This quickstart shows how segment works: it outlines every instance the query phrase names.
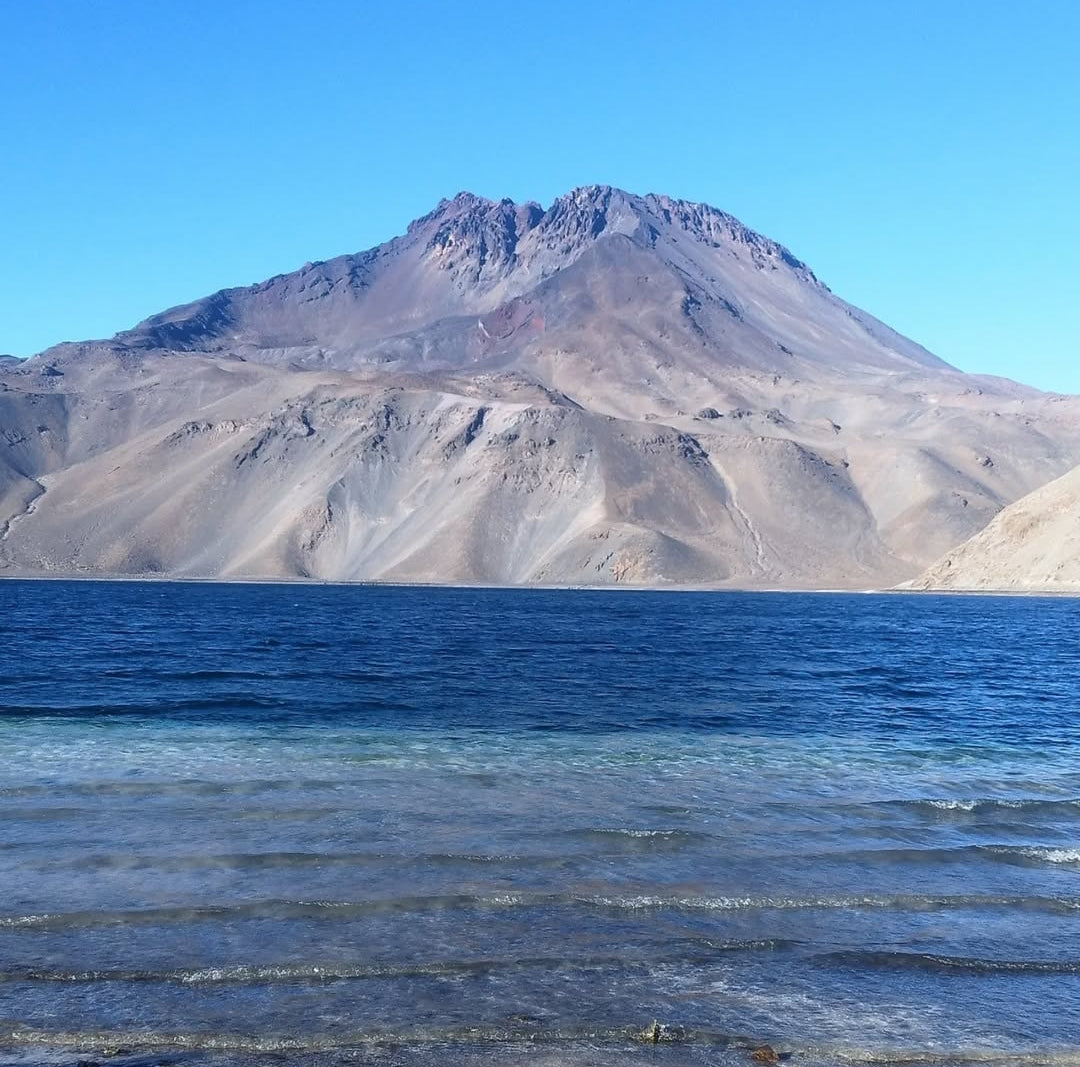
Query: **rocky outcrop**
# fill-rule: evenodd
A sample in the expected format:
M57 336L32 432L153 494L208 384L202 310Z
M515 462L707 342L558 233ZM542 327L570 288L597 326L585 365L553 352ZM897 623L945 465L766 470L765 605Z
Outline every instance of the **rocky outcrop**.
M942 558L911 583L911 587L923 589L1023 592L1063 592L1080 594L1080 471L1079 467L1005 508L981 531Z

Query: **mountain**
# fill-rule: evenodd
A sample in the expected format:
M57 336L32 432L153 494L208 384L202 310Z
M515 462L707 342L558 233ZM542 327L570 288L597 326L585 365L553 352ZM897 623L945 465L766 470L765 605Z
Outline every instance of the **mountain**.
M912 588L1024 592L1061 592L1080 593L1080 466L1060 478L1038 489L1005 508L981 531L937 562L911 584Z
M834 296L788 251L713 208L657 196L636 197L605 187L588 187L559 198L546 212L534 204L495 203L463 192L412 224L405 235L366 252L311 265L248 288L233 289L157 314L102 345L112 350L221 353L296 367L396 366L414 370L534 367L544 357L557 375L560 345L581 349L583 340L604 347L605 371L655 372L656 357L697 358L704 370L728 364L771 373L825 364L835 369L944 368L944 362ZM48 355L63 356L72 346L60 346Z
M880 586L909 579L987 524L1001 508L1080 463L1080 399L1047 395L1012 382L964 374L835 295L790 251L709 206L591 185L559 197L547 208L458 194L383 245L169 309L108 340L60 344L26 361L0 367L0 566L7 573L154 574L480 582L735 584L792 588Z

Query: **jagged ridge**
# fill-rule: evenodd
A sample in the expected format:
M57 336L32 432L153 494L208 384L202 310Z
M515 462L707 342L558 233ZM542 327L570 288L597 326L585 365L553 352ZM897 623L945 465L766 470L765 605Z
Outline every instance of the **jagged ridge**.
M511 314L507 305L525 299L548 306L562 301L556 279L584 257L602 255L601 246L616 239L626 241L680 284L683 314L724 359L761 345L720 345L717 333L692 312L715 304L741 320L747 318L740 304L738 266L784 279L761 287L766 317L777 298L795 306L808 300L836 314L849 315L873 338L886 340L877 358L932 363L940 361L833 298L805 264L783 246L750 230L730 215L710 206L658 195L636 196L608 186L596 185L579 188L557 198L546 211L533 202L493 201L463 191L411 224L404 235L368 251L311 264L256 285L226 290L153 316L113 338L112 347L142 350L241 352L246 357L314 365L354 366L370 362L425 366L437 350L443 366L454 363L443 354L450 348L469 353L475 339L462 335L461 316ZM781 342L785 351L795 351L791 338Z

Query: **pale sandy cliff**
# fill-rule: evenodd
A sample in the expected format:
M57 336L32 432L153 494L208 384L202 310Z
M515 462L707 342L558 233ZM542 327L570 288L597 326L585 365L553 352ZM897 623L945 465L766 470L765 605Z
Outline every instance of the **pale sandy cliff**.
M912 588L1024 592L1059 592L1080 593L1080 471L1079 467L1004 508L984 529L940 560L911 583Z
M958 371L834 295L789 251L708 206L590 186L562 196L546 209L460 194L386 244L163 312L108 341L62 344L24 363L0 362L0 574L109 574L525 583L623 583L862 588L904 582L981 529L1006 505L1080 463L1080 401Z

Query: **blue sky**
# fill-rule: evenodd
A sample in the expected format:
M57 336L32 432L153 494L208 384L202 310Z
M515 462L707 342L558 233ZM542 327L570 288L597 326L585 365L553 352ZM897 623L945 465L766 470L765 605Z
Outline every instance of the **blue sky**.
M0 70L5 83L0 115L0 350L25 356L59 340L107 336L166 306L383 241L457 190L543 202L580 184L598 182L711 202L788 246L837 292L964 369L1012 376L1046 388L1080 392L1080 2L832 0L551 2L533 7L497 3L231 0L147 3L130 0L12 0L0 14Z

